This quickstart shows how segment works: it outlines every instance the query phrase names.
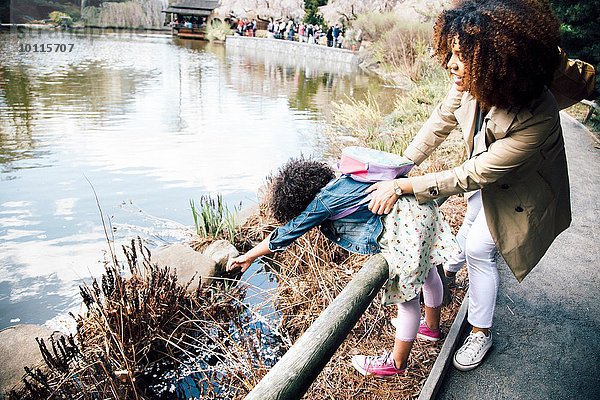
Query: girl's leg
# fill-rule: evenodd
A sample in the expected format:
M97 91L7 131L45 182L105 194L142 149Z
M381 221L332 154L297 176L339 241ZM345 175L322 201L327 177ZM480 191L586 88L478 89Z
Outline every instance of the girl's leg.
M423 287L423 295L425 306L425 320L427 325L431 330L435 331L439 329L440 316L441 312L441 307L443 299L443 285L436 268L431 268L425 281Z
M392 320L392 324L396 327L396 332L394 346L392 354L397 369L402 369L406 367L408 358L419 327L420 319L420 310L419 297L417 296L411 300L398 305L398 317Z

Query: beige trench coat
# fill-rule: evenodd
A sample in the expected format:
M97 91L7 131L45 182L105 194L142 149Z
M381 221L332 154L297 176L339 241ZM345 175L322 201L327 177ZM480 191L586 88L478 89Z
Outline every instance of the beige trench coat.
M508 110L492 108L484 118L483 125L484 140L479 140L471 158L458 167L444 171L410 178L417 198L421 203L434 198L481 189L483 205L487 222L496 245L517 279L521 281L534 268L556 237L571 224L571 212L569 183L564 143L556 100L550 92L545 90L540 97L527 106ZM472 152L477 108L476 99L467 92L463 93L453 87L446 98L436 109L403 154L419 165L440 144L457 125L461 126L468 153Z

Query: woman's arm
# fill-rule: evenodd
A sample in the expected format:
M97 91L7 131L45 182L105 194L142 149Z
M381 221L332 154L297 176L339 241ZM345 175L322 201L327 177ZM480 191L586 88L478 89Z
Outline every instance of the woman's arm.
M443 142L458 124L457 120L454 113L460 106L463 93L456 88L456 85L453 85L445 98L435 109L406 149L403 154L417 165L419 165Z
M406 149L403 154L417 165L423 162L447 137L456 127L458 123L454 113L460 106L463 93L456 88L456 85L453 85L443 102L438 105L429 118ZM398 186L404 194L408 194L413 193L413 189L412 182L406 178L400 178L400 179L378 182L368 188L366 191L371 193L371 200L368 207L371 212L379 215L388 214L399 197L394 190Z
M562 139L562 135L555 101L550 93L546 93L538 109L534 111L529 119L525 119L521 125L512 127L506 136L490 144L486 151L466 161L461 165L452 169L420 176L408 178L413 186L413 192L420 203L440 197L477 190L497 181L509 172L522 168L530 168L532 172L539 167L539 163L543 160L542 149ZM521 114L515 116L516 121L520 120Z

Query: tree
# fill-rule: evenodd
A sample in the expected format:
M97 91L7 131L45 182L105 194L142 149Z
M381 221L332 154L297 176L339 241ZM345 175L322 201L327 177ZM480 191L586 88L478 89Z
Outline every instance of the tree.
M323 6L327 4L327 0L304 0L304 6L306 14L304 20L304 22L308 24L319 25L324 26L324 21L323 16L319 14L319 10L318 7Z
M584 1L568 0L550 0L553 9L561 22L561 45L570 57L582 59L594 65L597 72L600 71L600 0L588 0Z

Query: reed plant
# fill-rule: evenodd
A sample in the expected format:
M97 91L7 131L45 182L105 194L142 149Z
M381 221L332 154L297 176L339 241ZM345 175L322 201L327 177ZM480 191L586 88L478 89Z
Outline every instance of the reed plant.
M151 262L150 253L139 240L124 249L127 261L122 264L109 262L102 277L81 288L81 295L87 310L84 314L76 317L77 331L75 335L39 342L45 365L27 368L22 385L8 394L7 399L69 398L74 399L179 399L198 398L231 399L249 390L282 353L282 340L275 329L267 329L259 310L250 307L242 302L245 292L244 285L225 291L221 286L202 286L194 291L188 291L189 282L178 282L176 274L168 268L160 268Z
M332 103L332 112L329 114L328 131L337 135L354 138L358 138L362 141L366 142L370 142L376 139L379 135L379 131L384 121L384 116L378 102L372 94L368 92L364 100L359 100L349 97Z
M190 200L190 204L196 232L201 238L222 239L233 241L236 233L236 215L242 206L234 206L232 211L224 202L221 194L217 194L215 198L210 195L202 195L197 206L194 200Z

